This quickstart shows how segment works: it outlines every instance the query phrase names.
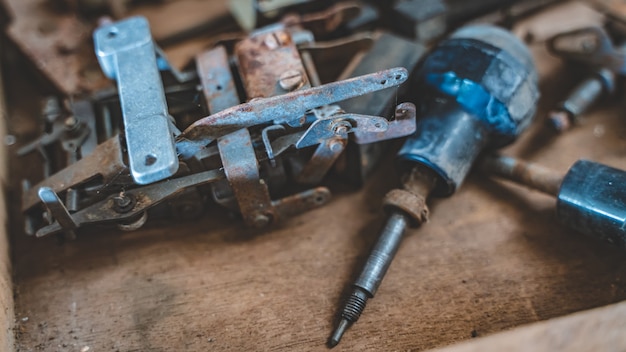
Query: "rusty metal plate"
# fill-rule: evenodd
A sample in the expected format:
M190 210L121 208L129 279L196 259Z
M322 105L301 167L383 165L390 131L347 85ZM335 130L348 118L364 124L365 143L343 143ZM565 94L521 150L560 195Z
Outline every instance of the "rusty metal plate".
M241 129L218 139L218 146L223 165L224 172L232 188L244 220L249 225L258 228L264 227L270 224L274 218L272 203L267 186L260 178L259 172L259 168L249 131L246 129Z
M253 33L250 37L243 40L235 45L235 55L239 63L239 69L248 100L259 98L265 98L283 94L296 90L310 88L310 83L297 48L290 34L279 25Z

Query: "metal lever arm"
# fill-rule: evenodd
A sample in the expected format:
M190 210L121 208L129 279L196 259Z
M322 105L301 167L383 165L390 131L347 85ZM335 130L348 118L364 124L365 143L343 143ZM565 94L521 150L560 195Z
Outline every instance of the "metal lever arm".
M120 221L131 218L168 199L191 187L207 184L223 179L225 176L223 171L219 170L210 170L203 172L150 185L128 191L127 194L132 195L137 201L126 211L122 211L116 210L114 200L117 195L112 195L105 199L73 214L72 214L68 220L67 215L55 218L57 221L38 230L35 237L43 237L58 233L66 230L70 230L88 224L94 224ZM52 191L48 189L44 189L44 196L47 196ZM46 203L48 207L52 204L58 207L57 203L50 202ZM63 212L55 209L57 213L63 214Z
M147 20L141 17L134 17L98 28L94 33L95 48L101 66L105 74L117 82L125 129L130 168L134 181L139 184L149 184L172 176L178 170L178 160L170 127L169 116L163 86L158 67L154 45Z
M400 85L408 79L408 71L403 68L393 68L378 72L320 86L268 98L261 98L226 109L197 121L185 130L177 139L177 151L184 158L190 158L215 139L240 129L271 122L279 124L287 123L300 118L309 110L384 89Z

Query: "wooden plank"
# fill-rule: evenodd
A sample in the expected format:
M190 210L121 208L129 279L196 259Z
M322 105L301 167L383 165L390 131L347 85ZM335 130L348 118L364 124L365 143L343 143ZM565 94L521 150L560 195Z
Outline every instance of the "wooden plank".
M566 351L571 352L606 351L626 351L626 338L622 329L626 324L626 303L620 303L609 306L573 314L568 316L534 324L472 341L445 348L439 349L432 352L494 352L498 351L521 352L529 351L538 352Z

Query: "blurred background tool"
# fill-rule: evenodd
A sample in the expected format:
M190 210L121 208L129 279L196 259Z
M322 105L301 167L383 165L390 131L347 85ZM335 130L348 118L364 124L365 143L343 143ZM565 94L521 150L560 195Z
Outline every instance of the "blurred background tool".
M626 250L626 172L621 170L598 163L586 160L578 160L565 175L541 166L508 157L498 155L486 157L481 164L482 170L492 175L504 178L556 197L557 203L556 207L558 220L568 227L589 236L603 240Z
M566 99L548 114L549 125L558 132L564 132L579 122L579 118L603 98L609 97L615 93L616 77L626 72L626 61L625 46L614 47L613 42L608 33L602 27L594 26L574 30L558 34L549 40L547 45L550 52L566 60L583 65L591 71L568 95Z

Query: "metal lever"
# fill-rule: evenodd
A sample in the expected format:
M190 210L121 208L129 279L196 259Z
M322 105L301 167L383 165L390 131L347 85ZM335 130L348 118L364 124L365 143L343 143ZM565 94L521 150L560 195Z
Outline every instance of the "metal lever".
M174 143L164 91L158 67L154 45L147 20L142 17L134 17L100 27L94 33L95 49L102 69L108 77L117 81L124 123L131 175L137 184L149 184L170 177L178 170L178 160Z
M36 233L36 237L43 237L69 230L88 224L97 224L111 222L117 222L138 216L152 207L164 201L173 197L189 188L212 183L225 178L224 172L220 170L210 170L134 189L126 193L125 197L131 197L135 200L120 207L116 200L120 195L113 194L101 201L87 207L71 215L65 210L59 208L63 205L53 191L49 189L41 188L39 192L41 199L51 212L56 222L41 228Z
M52 217L60 227L63 230L67 231L70 237L75 237L73 230L79 226L74 220L69 212L57 194L49 187L41 187L38 191L39 197L48 211L49 211Z
M324 85L268 98L261 98L223 110L197 121L185 130L177 139L177 150L183 158L190 158L215 139L240 129L271 122L277 124L288 123L300 118L309 110L384 89L397 86L406 81L408 77L408 71L403 68L394 68L374 73Z

